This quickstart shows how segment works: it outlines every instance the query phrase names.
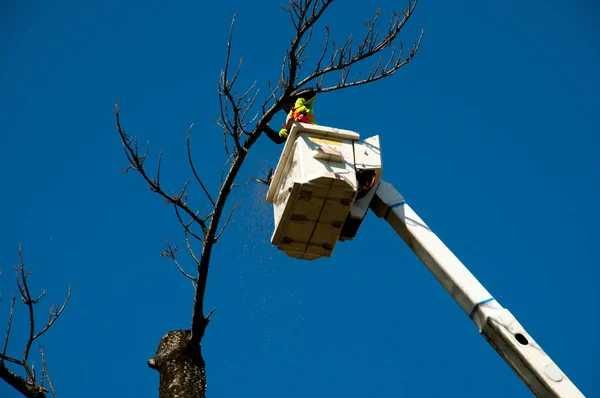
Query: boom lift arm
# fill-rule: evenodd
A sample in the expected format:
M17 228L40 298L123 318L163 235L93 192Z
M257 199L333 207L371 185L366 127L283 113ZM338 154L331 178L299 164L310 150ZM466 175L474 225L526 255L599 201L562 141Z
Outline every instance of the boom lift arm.
M415 253L475 324L486 339L513 369L538 398L580 398L585 397L527 332L507 309L503 308L455 255L443 243L405 201L401 194L390 184L381 180L382 170L380 140L376 135L359 142L359 133L331 127L300 123L293 123L267 193L267 200L273 204L275 227L271 242L289 256L305 260L313 260L331 255L337 240L350 240L354 238L369 208L378 216L384 218Z
M581 392L542 349L508 310L502 307L457 257L448 248L406 202L401 194L389 183L381 181L369 206L377 216L385 219L395 231L407 244L476 325L485 338L526 384L538 398L579 398L584 396Z

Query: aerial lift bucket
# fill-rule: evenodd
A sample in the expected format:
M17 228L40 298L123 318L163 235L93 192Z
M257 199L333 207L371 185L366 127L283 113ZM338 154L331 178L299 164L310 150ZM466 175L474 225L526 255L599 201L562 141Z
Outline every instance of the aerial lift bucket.
M271 242L290 256L305 259L314 259L330 255L337 241L353 238L367 210L371 208L376 215L385 219L422 261L476 325L491 345L507 362L538 398L584 398L583 394L531 337L511 312L499 303L405 201L403 197L391 184L381 181L381 163L379 139L376 135L360 143L358 133L322 126L297 123L292 127L271 182L266 199L274 205L275 227Z
M360 135L351 131L312 124L294 123L291 129L273 176L267 195L267 200L273 204L275 228L271 241L277 247L293 257L304 259L314 259L331 255L337 240L352 238L367 210L369 201L364 201L366 206L361 207L362 197L378 183L381 172L381 162L378 137L374 136L364 142L358 142Z

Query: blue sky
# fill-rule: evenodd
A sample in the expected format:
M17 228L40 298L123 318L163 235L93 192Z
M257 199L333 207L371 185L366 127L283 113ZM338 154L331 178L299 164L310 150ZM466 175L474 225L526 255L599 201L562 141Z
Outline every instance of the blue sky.
M185 130L192 121L196 124L193 137L200 170L215 190L223 160L220 132L215 124L217 113L216 83L224 52L223 46L231 16L237 13L234 57L243 57L243 83L274 81L291 32L279 1L167 2L149 1L3 2L0 15L0 268L0 319L3 323L14 284L12 273L18 244L22 241L35 289L48 288L47 304L60 301L67 285L73 287L73 299L62 321L42 340L60 397L157 396L158 376L145 366L162 333L189 326L192 289L158 253L166 242L182 243L171 209L149 192L136 175L122 173L126 163L113 127L112 104L119 100L127 130L149 144L153 154L164 151L164 177L175 190L188 178L183 157ZM408 44L422 27L426 32L422 49L415 62L391 79L366 88L320 97L315 108L319 123L359 131L363 136L382 134L385 179L395 184L430 226L519 320L587 396L597 395L600 351L598 222L600 193L599 7L592 1L421 2L403 37ZM255 396L439 397L443 396L486 397L528 396L526 388L487 345L463 313L388 226L369 215L355 241L338 245L333 258L311 263L288 259L269 244L272 211L263 199L265 189L252 181L275 163L281 148L262 138L245 166L231 203L241 205L236 220L215 252L207 302L216 311L204 342L210 397ZM324 20L339 38L350 32L361 33L364 19L379 5L385 13L403 5L389 0L335 4ZM19 308L17 333L24 331L24 308ZM0 396L17 395L0 383Z

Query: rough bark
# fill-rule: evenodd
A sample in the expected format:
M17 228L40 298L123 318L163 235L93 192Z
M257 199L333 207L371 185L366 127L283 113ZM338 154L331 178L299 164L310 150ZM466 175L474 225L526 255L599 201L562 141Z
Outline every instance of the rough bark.
M192 342L190 330L175 330L167 333L161 340L158 346L155 356L148 360L148 365L158 371L160 376L159 391L159 398L205 398L206 388L206 383L205 364L201 352L201 346Z

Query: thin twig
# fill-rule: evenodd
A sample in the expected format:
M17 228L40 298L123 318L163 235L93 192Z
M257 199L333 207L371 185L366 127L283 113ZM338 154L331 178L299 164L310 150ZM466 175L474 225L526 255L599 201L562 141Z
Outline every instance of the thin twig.
M16 297L12 297L10 304L9 311L5 336L2 349L2 356L0 359L0 361L4 360L8 349L10 337L12 329L12 326L14 318L16 303Z
M186 271L181 265L177 259L177 255L176 254L177 250L175 246L171 245L167 245L167 247L161 251L161 256L170 259L173 263L178 271L187 279L191 281L193 286L196 287L196 277Z
M187 159L192 172L194 177L198 183L201 187L213 207L214 207L215 203L213 198L200 177L196 169L193 159L191 147L191 131L194 125L190 125L186 139Z
M47 323L43 326L41 330L37 332L33 338L34 341L41 337L44 334L56 323L63 313L70 300L71 296L71 288L67 286L67 291L66 296L63 302L59 307L50 309Z
M40 360L42 367L41 376L42 374L42 379L46 386L50 394L54 398L56 398L56 390L48 371L48 366L44 349L41 347L39 348L40 356Z

